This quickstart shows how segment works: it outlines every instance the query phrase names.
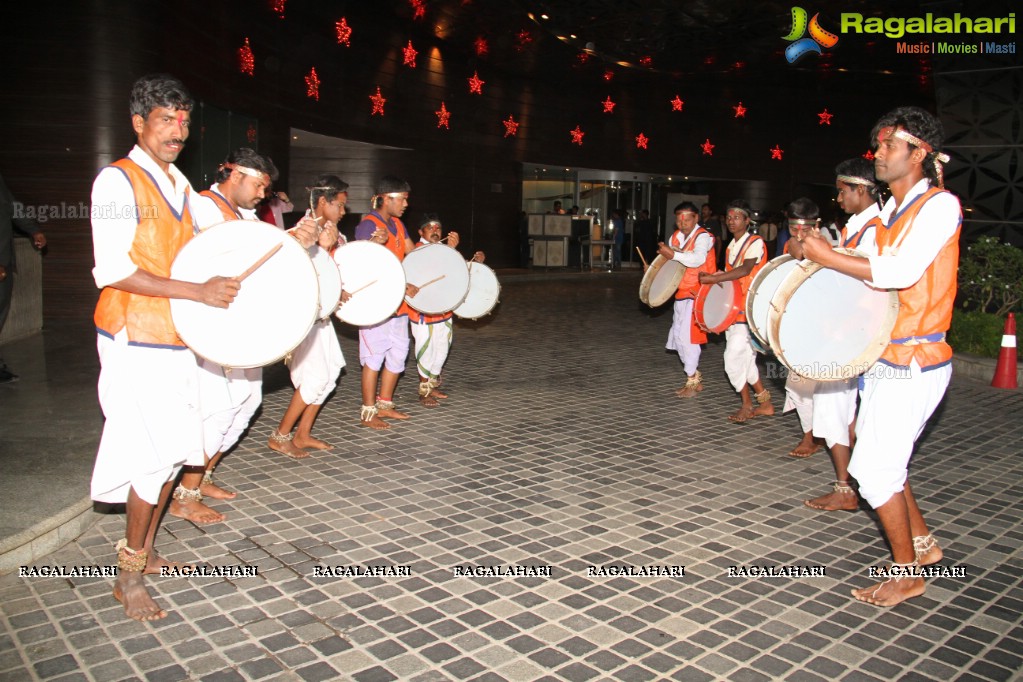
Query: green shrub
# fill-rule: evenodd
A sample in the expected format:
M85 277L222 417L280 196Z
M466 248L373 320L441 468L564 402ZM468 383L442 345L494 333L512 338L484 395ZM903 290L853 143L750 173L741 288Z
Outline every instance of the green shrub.
M997 317L1003 317L1010 311L1020 312L1023 299L1023 250L992 237L983 237L961 250L958 276L959 304L966 310L994 313Z
M997 358L1000 350L1005 321L1005 317L977 310L969 311L955 309L952 316L951 327L948 333L948 341L955 352L962 352L983 357ZM1017 329L1017 347L1020 347L1020 333L1021 329Z

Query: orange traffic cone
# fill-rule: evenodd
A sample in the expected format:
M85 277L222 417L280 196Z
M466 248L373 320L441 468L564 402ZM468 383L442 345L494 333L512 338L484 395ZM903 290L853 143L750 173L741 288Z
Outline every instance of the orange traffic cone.
M1016 332L1014 314L1010 312L1005 323L1001 347L993 380L991 386L998 388L1014 389L1018 387L1017 372L1017 365Z

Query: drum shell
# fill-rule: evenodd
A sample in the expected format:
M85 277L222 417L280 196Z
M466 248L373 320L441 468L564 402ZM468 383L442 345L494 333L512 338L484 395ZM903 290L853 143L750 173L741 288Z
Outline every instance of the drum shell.
M652 308L657 307L672 299L676 292L685 274L686 268L677 261L665 258L659 253L653 260L645 273L640 285L639 294L640 300Z
M318 319L326 319L336 310L341 296L342 288L342 282L337 263L333 259L327 251L316 245L311 250L310 257L317 275L319 294L319 310Z
M339 319L355 326L366 327L376 325L392 316L400 305L405 293L405 274L400 262L395 254L382 245L366 240L348 242L334 251L334 260L337 264L343 283L344 290L351 294L351 299L338 307L334 315Z
M444 244L433 243L420 246L405 255L402 265L408 283L421 289L414 297L405 296L405 301L414 309L425 314L443 314L454 310L466 299L469 287L469 269L467 263L458 251Z
M743 307L741 287L736 279L718 283L701 285L696 297L694 305L694 313L697 324L712 333L721 333L734 323Z
M472 261L469 265L469 288L465 300L452 312L459 317L474 320L487 315L492 311L499 301L501 289L500 284L493 270L484 264Z
M751 335L760 343L760 352L770 347L767 335L767 324L768 310L774 294L781 282L792 268L797 266L798 262L791 255L785 254L770 260L756 275L751 282L745 301L744 310Z

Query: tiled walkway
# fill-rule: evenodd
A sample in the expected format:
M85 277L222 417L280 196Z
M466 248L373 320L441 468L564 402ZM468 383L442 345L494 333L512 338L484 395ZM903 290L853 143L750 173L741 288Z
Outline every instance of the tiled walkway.
M148 582L171 616L151 625L128 621L110 594L110 578L0 577L0 680L409 680L972 680L1018 680L1023 664L1023 452L1023 396L955 378L937 418L919 445L912 472L918 497L945 551L944 565L965 568L966 578L932 578L924 596L887 611L853 601L847 591L867 584L866 567L887 560L888 551L871 512L823 513L802 507L802 499L823 493L833 476L826 454L799 461L786 457L800 431L792 413L734 426L724 418L738 403L722 374L722 343L709 343L702 362L708 388L692 402L673 397L683 375L676 356L663 351L671 310L649 312L637 301L634 275L602 275L584 279L506 283L498 312L476 323L458 322L444 385L451 398L431 411L414 402L415 382L404 378L398 392L413 418L384 433L358 428L357 350L351 329L341 330L349 370L318 420L317 434L337 445L335 452L291 462L264 446L291 393L281 369L268 370L266 404L248 435L218 470L218 481L240 493L238 500L214 505L229 516L227 523L201 528L174 518L165 522L157 545L169 558L259 569L256 577L151 578ZM108 565L123 531L123 517L111 516L37 566ZM824 577L783 578L728 577L729 566L825 566ZM637 568L684 566L684 577L588 575L588 568L611 565ZM390 565L408 576L315 577L317 567ZM520 566L551 577L456 577L456 567ZM769 380L780 413L781 379Z

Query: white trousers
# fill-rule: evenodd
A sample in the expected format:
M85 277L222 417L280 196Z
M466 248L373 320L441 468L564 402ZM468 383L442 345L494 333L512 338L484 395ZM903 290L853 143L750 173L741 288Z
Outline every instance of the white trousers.
M419 376L429 379L435 378L440 375L449 353L453 338L453 329L452 318L439 322L428 324L414 322L410 324L411 333L414 340L415 354Z
M329 318L315 322L308 335L293 353L290 368L290 376L304 403L321 405L335 388L340 371L345 365L343 354L335 331Z
M262 368L228 369L204 359L199 359L199 380L205 455L211 457L234 446L251 421L262 400Z
M725 330L726 344L724 355L724 365L726 374L734 389L738 392L747 384L755 384L759 379L759 372L756 362L756 353L750 341L750 334L747 324L736 323L730 326Z
M686 374L690 377L694 376L697 370L702 349L700 344L692 343L690 337L694 299L685 299L674 301L674 308L673 321L669 333L666 348L678 353Z
M823 438L829 448L839 445L849 446L849 426L856 418L857 394L857 378L838 381L819 382L813 397L813 436Z
M814 395L818 385L817 381L805 378L789 370L786 380L785 387L786 398L783 409L783 413L795 409L799 418L803 434L809 432L813 429L814 409Z

